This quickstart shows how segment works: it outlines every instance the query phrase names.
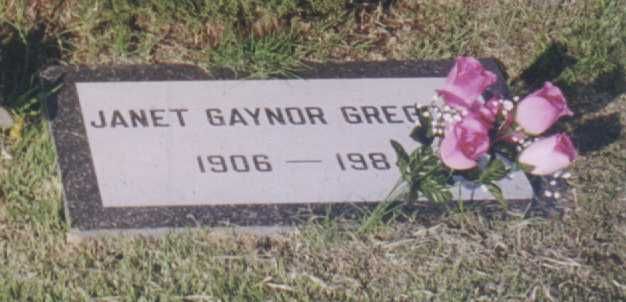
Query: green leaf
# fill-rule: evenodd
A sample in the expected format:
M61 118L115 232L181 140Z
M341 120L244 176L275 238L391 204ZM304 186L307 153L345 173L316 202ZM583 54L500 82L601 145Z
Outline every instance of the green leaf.
M427 199L433 202L440 203L450 201L452 198L452 194L446 182L436 177L431 177L424 179L420 182L419 189L424 195Z
M414 202L418 200L419 194L419 181L415 180L410 182L410 186L408 194L408 199L410 202Z
M422 164L422 148L417 148L410 154L409 159L410 166L412 170L415 170L419 168Z
M519 163L517 163L520 169L526 173L530 174L535 168L535 166L518 162Z
M494 158L489 163L486 168L482 171L479 178L478 177L478 182L484 184L492 183L495 181L501 180L503 178L509 173L509 170L501 160Z
M400 171L402 178L407 182L411 181L410 161L409 156L401 144L394 140L390 140L391 144L397 156L396 164Z
M414 140L421 144L421 145L428 146L432 145L433 141L434 141L434 137L431 130L430 125L428 126L418 126L414 127L410 134L410 137Z
M410 161L412 166L417 167L430 163L438 161L437 160L437 156L433 153L432 148L425 146L421 146L411 153L410 157Z
M503 193L499 186L494 183L487 183L483 185L485 185L490 193L491 193L496 200L500 203L504 210L508 209L508 204L504 197Z
M391 140L390 142L398 158L398 161L402 160L403 161L409 162L409 156L407 152L406 152L401 144L394 140Z
M414 127L409 136L419 143L424 146L431 146L434 140L434 136L431 128L432 118L424 116L423 112L428 112L428 107L417 108L417 114L419 121L420 125Z
M430 146L421 146L412 151L410 155L406 153L405 149L397 142L392 139L391 144L395 151L398 157L397 164L401 172L403 181L407 184L408 190L405 197L411 202L415 202L421 194L431 201L436 202L445 202L452 199L452 194L449 188L448 180L450 176L449 172L441 162Z

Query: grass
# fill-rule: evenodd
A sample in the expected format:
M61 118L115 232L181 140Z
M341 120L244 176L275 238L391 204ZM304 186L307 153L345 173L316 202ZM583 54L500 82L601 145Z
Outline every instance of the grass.
M0 0L0 96L17 118L24 121L24 127L3 132L1 137L13 158L0 160L0 301L128 301L371 300L415 300L614 301L626 299L626 133L626 103L624 69L626 62L626 4L622 1L489 1L488 5L481 1L340 1L328 0L244 1L86 0L46 1ZM114 238L67 244L54 151L38 101L50 91L36 80L36 72L48 64L107 64L179 62L195 64L207 69L228 68L247 77L259 78L289 74L308 61L330 61L449 58L462 54L497 58L505 69L514 92L522 95L548 79L562 86L577 116L564 122L562 127L572 132L581 154L574 168L573 191L577 207L560 218L496 219L470 211L449 214L435 221L383 222L378 212L356 224L330 220L307 224L293 234L271 237L214 233L209 230L195 230L159 238L134 239Z

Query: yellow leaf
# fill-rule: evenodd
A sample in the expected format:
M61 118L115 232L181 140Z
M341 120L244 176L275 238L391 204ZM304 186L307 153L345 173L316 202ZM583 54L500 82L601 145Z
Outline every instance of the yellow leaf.
M23 129L24 129L25 120L23 116L17 116L15 119L14 125L12 127L9 132L9 139L13 142L19 142L22 138Z

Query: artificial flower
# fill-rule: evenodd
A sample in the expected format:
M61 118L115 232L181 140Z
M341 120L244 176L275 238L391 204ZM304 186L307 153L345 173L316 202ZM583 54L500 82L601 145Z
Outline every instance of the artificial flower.
M570 116L574 114L568 107L565 98L560 89L547 81L542 88L529 95L520 102L517 108L515 119L516 123L522 127L528 134L538 135L550 128L558 119L564 116Z
M565 168L570 165L571 162L574 161L577 155L576 150L570 138L566 134L560 133L546 138L540 139L529 145L520 155L518 161L523 164L531 167L532 169L529 173L536 175L548 175Z
M440 155L444 164L449 167L456 170L464 170L474 168L477 164L477 160L488 151L490 145L488 125L479 117L473 114L466 116L460 121L448 127L440 146Z
M442 97L446 104L457 109L466 109L471 107L479 98L485 90L489 86L496 82L496 78L495 74L485 69L478 60L472 57L458 57L453 67L447 77L446 82L443 88L436 90L438 94Z

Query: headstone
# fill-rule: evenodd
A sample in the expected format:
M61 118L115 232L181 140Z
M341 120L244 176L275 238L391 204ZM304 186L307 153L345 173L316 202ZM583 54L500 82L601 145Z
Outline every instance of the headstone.
M436 88L442 86L452 62L382 62L315 66L299 75L299 79L237 80L225 73L210 77L194 67L177 65L80 68L63 72L64 86L48 105L64 190L66 213L74 232L87 232L99 230L169 228L191 226L232 226L262 228L289 226L306 220L313 215L350 216L359 212L359 207L372 207L383 200L399 178L395 155L388 141L394 139L411 148L416 145L408 135L417 121L415 103L430 103ZM525 175L517 171L500 183L507 200L527 202L533 198L533 191ZM494 198L483 189L460 185L452 190L456 199L467 201L488 201ZM506 94L506 87L494 61L486 60L483 64L500 76L493 92Z

